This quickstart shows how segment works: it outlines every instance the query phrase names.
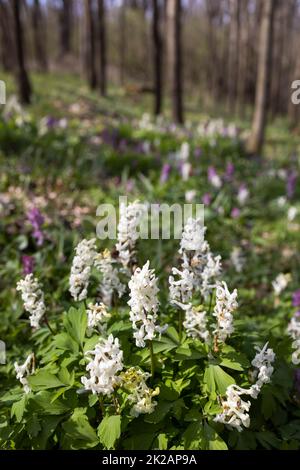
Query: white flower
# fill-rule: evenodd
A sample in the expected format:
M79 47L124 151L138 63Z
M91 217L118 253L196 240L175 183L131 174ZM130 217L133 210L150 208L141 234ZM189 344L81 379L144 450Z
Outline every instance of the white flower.
M268 344L267 342L261 350L257 346L256 349L258 351L251 364L257 369L254 373L253 377L257 379L255 384L251 387L249 393L253 398L257 398L257 397L260 392L263 385L270 382L274 369L272 365L275 359L275 355L272 349L268 348Z
M244 185L241 185L238 191L237 198L238 201L240 205L244 205L249 197L249 192L248 188Z
M152 401L153 397L159 394L159 389L158 387L154 390L147 386L146 381L151 375L142 371L136 368L132 367L122 374L122 384L125 388L131 392L128 398L130 402L134 404L130 412L131 416L137 417L141 414L151 414L154 410L158 402Z
M125 285L120 282L119 276L118 269L113 266L116 262L111 256L110 250L104 250L104 252L95 256L95 266L101 271L102 275L102 279L100 287L100 290L103 303L110 308L112 301L113 293L117 291L119 298L123 295L126 289Z
M206 311L200 311L196 308L189 304L185 309L185 319L183 323L184 328L186 329L187 335L193 338L198 338L202 340L207 343L209 340L210 335L207 326L207 316Z
M233 323L233 318L232 313L236 310L238 306L237 299L237 292L236 288L231 294L229 291L226 282L222 281L223 287L220 283L217 287L216 292L216 303L213 314L217 320L217 324L214 333L217 337L218 341L224 343L228 337L232 334L234 330Z
M81 377L81 381L86 390L90 390L94 394L98 394L109 395L113 393L114 389L120 382L120 378L117 374L123 369L123 353L119 346L119 340L110 335L108 339L100 341L95 347L95 349L85 354L95 356L90 361L86 367L86 370L89 371L90 377Z
M262 349L256 348L258 352L252 362L252 365L257 369L254 374L257 379L256 383L249 388L251 389L244 389L234 384L227 387L226 394L226 400L222 400L222 412L215 417L214 421L222 423L226 425L231 429L237 429L240 433L245 426L246 428L250 426L250 419L249 412L251 404L250 401L245 402L241 399L240 395L248 395L255 399L257 399L263 385L269 382L274 369L272 365L275 359L275 355L272 349L268 348L268 342Z
M292 222L295 218L297 216L298 210L296 207L292 206L288 209L287 217L289 222Z
M282 196L278 198L277 201L278 207L282 208L287 202L287 198L283 196Z
M200 252L206 251L207 247L207 243L204 239L205 234L206 230L206 227L203 227L202 220L198 219L189 218L185 226L184 227L181 240L179 253L181 254L187 251L202 251Z
M87 292L91 270L96 254L95 238L89 240L84 239L79 243L75 249L76 254L73 260L71 269L71 273L69 282L70 286L70 292L74 300L79 301L84 300L87 296Z
M191 203L195 198L197 193L196 190L189 190L185 192L185 198L186 202Z
M222 412L215 417L213 421L222 423L226 425L231 429L237 429L240 433L244 427L248 428L250 425L250 419L249 412L251 404L250 401L245 401L241 399L241 395L248 394L248 391L237 386L233 384L227 387L226 394L226 400L222 401Z
M94 328L98 326L101 332L105 331L106 327L106 323L107 321L111 316L111 314L107 312L106 307L103 303L98 303L94 304L90 303L89 302L87 311L88 321L88 328Z
M188 142L183 142L181 146L179 154L179 159L184 162L185 162L189 159L190 151L190 147Z
M231 253L230 258L233 265L236 271L236 272L241 273L245 264L245 259L242 253L242 250L238 247L234 247Z
M29 316L31 327L38 329L40 327L40 322L44 314L46 309L44 301L44 295L40 287L40 285L37 279L33 277L33 273L26 275L25 279L21 280L17 283L17 290L21 292L21 296L24 303L24 307L26 311L30 313L30 318Z
M134 331L134 337L136 341L136 346L141 347L145 347L145 340L153 340L155 337L157 332L161 333L165 330L156 325L158 307L159 303L157 295L159 291L157 284L157 278L155 277L154 270L149 269L149 262L148 260L142 269L137 268L129 281L130 297L128 304L131 308L130 313L130 319L132 323Z
M276 295L279 296L283 290L285 290L287 286L291 279L291 275L289 273L287 274L280 273L275 279L276 280L272 281L272 285Z
M295 315L294 315L290 321L287 330L288 333L294 341L292 342L292 346L295 351L293 352L292 357L292 363L297 366L300 362L300 321L299 316Z
M193 273L188 270L189 269L184 269L181 271L173 267L172 272L173 276L169 276L169 294L171 303L175 305L181 306L190 300L192 296L194 284L193 279ZM174 276L176 276L180 279L175 280Z
M213 256L209 251L206 258L206 263L202 272L201 276L202 284L201 289L201 293L206 300L216 285L216 280L221 273L221 255Z
M119 258L125 269L127 269L130 264L134 259L135 253L135 248L136 242L139 237L139 233L137 229L140 223L143 214L146 207L137 201L136 201L128 205L124 204L121 204L120 209L120 215L118 227L118 241L116 245L116 248L119 254Z
M33 353L31 353L27 358L24 364L20 365L16 362L15 361L14 366L16 373L16 378L20 381L23 386L24 390L26 394L30 392L31 390L28 382L27 377L28 376L34 373L35 369L35 358Z
M180 170L181 176L183 181L188 181L189 178L191 173L192 166L189 162L185 162L181 164Z

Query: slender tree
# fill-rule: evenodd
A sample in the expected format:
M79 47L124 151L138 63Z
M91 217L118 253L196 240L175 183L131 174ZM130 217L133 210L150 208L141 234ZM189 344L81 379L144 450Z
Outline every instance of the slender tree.
M25 104L29 104L31 100L32 89L29 78L27 72L25 62L24 52L23 29L20 10L21 6L21 2L18 0L12 0L12 5L14 21L14 27L16 50L16 76L18 87L20 101Z
M268 91L270 83L270 79L272 48L272 43L273 23L276 0L264 0L263 5L259 43L259 53L256 86L256 91L255 106L251 133L247 145L248 151L251 153L258 153L261 151L264 140L267 114L267 109Z
M169 83L171 88L172 112L174 121L178 123L183 123L182 80L182 62L181 39L181 0L167 0L166 6L167 36L167 53L168 61Z
M73 0L62 0L61 7L59 11L60 35L60 53L61 57L63 57L71 52L72 21L73 7Z
M0 0L0 60L4 70L8 71L12 71L14 66L14 58L12 53L13 51L13 44L10 27L11 23L10 20L10 16L7 2Z
M95 89L97 85L97 81L95 59L95 33L93 12L92 5L92 0L85 0L85 31L86 37L85 44L86 70L89 84L91 89Z
M230 19L229 50L228 63L229 61L228 74L228 106L230 111L234 112L236 104L237 96L237 87L239 80L239 55L240 33L240 0L230 0L229 4L230 8Z
M107 82L106 67L107 69L106 62L107 62L106 57L106 22L105 15L106 17L105 0L98 0L98 24L99 38L100 60L100 65L99 82L101 95L104 96L106 95Z
M155 93L154 114L158 116L161 112L162 104L162 40L160 30L160 10L158 0L152 0L153 12L152 28L153 42L153 48L154 82Z
M32 24L33 28L34 50L35 54L36 62L40 71L44 71L44 72L48 70L47 54L46 45L46 37L45 26L40 4L40 0L34 0L32 11Z
M119 30L120 34L119 35L119 61L120 81L120 85L123 86L125 81L125 73L126 51L126 0L123 0L122 3L119 8Z

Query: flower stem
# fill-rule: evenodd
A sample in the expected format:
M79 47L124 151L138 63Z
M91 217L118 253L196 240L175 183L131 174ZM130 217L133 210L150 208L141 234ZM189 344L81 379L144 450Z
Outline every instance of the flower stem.
M182 339L183 323L183 317L181 309L179 311L178 323L179 337L180 343Z
M152 341L149 341L150 358L151 360L151 375L152 379L154 377L155 369L155 360L154 356L153 345Z
M52 335L55 335L55 333L51 326L50 325L47 317L45 315L44 317L44 321L46 325L50 331Z

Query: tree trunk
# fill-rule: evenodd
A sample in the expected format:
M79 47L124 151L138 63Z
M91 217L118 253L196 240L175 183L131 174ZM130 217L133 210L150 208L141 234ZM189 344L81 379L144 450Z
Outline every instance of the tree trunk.
M45 27L42 14L39 0L34 0L32 14L33 35L34 43L34 48L36 60L37 65L39 70L45 72L48 70L47 56L46 45L46 36Z
M62 0L62 4L60 12L60 49L61 57L63 57L71 52L71 42L72 20L72 0Z
M86 68L89 85L91 89L95 89L97 84L96 70L95 61L95 33L93 13L92 8L92 4L91 0L85 0L85 18L86 26L85 30L86 34L86 38L85 42L86 48Z
M7 3L2 0L0 0L0 61L5 71L12 71L14 67L13 48L13 44L10 27L11 25L9 12Z
M98 8L99 30L99 37L100 59L100 69L99 78L100 92L102 96L106 95L107 80L106 77L106 28L105 11L105 7L104 0L98 0Z
M181 0L167 0L166 8L167 32L167 52L168 62L169 82L171 89L172 111L173 118L176 123L183 124L182 86L182 65L181 42Z
M122 4L119 8L119 28L120 32L119 41L120 39L119 46L119 55L120 61L119 65L120 81L120 86L124 86L125 81L125 77L126 47L126 4L125 0L123 0Z
M20 101L24 104L29 104L31 100L31 96L32 90L26 68L24 54L24 50L23 31L21 17L21 10L20 12L21 3L17 0L12 0L14 23L15 40L16 48L16 76L18 87Z
M236 108L237 96L237 85L239 81L239 54L240 32L240 0L230 0L229 7L230 5L230 22L229 45L229 56L228 79L228 107L230 112L234 112Z
M259 46L258 68L257 73L255 106L251 134L247 143L247 148L249 152L253 154L261 151L264 140L267 114L267 100L270 81L271 58L272 54L272 44L273 22L275 6L276 0L264 0L263 7L260 31Z
M154 114L157 115L161 114L162 102L162 40L160 32L160 13L159 9L158 0L152 0L153 8L152 32L153 38L153 54L154 76L155 102L154 105Z

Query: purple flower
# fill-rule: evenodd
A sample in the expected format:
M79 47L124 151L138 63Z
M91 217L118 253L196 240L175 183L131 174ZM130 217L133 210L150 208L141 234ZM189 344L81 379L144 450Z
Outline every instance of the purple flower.
M296 291L295 291L293 295L292 304L295 307L299 307L300 305L300 289Z
M211 194L209 193L205 193L202 198L202 201L204 205L210 205L211 201Z
M201 148L197 147L196 149L195 147L194 154L195 158L197 158L197 159L201 156L202 152Z
M225 177L227 180L231 180L234 174L235 168L233 164L234 163L228 162L226 166Z
M27 216L28 220L32 226L33 228L32 236L36 241L38 246L42 245L44 241L44 234L41 229L42 226L44 222L44 218L38 208L33 208L28 212Z
M290 199L293 197L295 192L298 174L297 173L295 170L292 170L288 172L286 186L287 197Z
M161 183L165 183L168 180L171 169L171 165L167 163L166 162L163 166L160 177L160 181Z
M236 207L234 207L231 212L231 217L234 218L238 218L240 215L240 209Z
M33 257L26 255L22 255L21 259L22 263L23 271L23 275L27 275L32 273L34 268L34 261Z
M212 166L211 165L208 169L208 180L215 188L219 188L222 186L222 182L218 174L217 175L216 169Z
M46 125L48 129L50 129L54 128L55 124L56 124L56 120L55 118L51 116L47 116L46 121Z

